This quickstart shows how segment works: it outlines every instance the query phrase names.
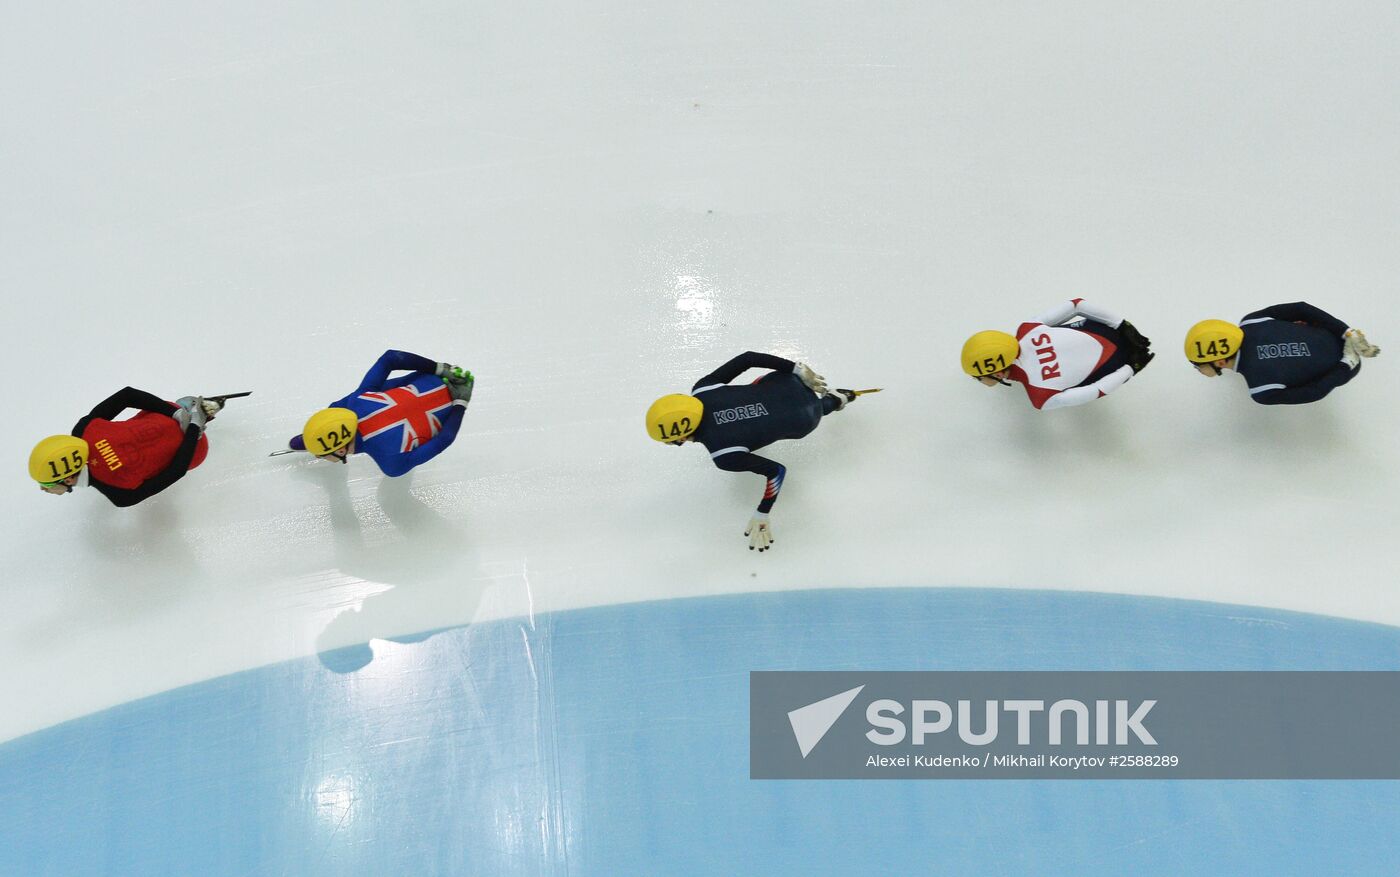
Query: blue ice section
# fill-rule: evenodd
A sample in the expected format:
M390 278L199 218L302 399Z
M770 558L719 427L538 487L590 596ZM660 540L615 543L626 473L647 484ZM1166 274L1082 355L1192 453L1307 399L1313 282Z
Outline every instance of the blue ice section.
M0 873L7 875L225 875L1076 874L1392 874L1400 857L1400 784L1384 782L1019 781L765 782L748 780L747 672L758 669L1400 669L1400 629L1257 609L1179 601L1054 592L909 589L791 592L632 604L458 628L248 671L134 702L0 746Z

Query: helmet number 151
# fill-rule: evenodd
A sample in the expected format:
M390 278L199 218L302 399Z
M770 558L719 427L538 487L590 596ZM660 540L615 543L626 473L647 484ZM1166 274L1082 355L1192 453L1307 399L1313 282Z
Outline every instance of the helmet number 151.
M991 374L1006 368L1005 357L999 353L996 357L988 357L978 362L974 362L974 366L978 371L979 375L984 375Z

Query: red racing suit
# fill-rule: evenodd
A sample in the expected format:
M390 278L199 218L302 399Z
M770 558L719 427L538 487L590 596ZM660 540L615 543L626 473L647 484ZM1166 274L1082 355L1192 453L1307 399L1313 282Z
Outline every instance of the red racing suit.
M179 407L146 392L127 387L102 402L74 426L72 434L84 439L89 444L88 483L120 508L134 505L162 491L202 463L208 451L208 443L198 426L192 424L183 429L171 415ZM140 412L127 420L114 419L129 407Z

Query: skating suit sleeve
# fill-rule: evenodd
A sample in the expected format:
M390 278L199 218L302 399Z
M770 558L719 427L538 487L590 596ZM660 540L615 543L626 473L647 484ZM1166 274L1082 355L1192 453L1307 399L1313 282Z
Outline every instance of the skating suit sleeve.
M367 372L355 393L372 392L384 389L390 375L395 371L403 371L424 372L431 375L436 373L437 363L419 355L397 350L387 350Z
M126 409L133 409L158 413L173 413L178 406L170 402L161 399L148 392L128 386L118 391L96 406L74 426L72 434L80 438L88 425L93 419L114 420Z
M397 477L434 458L452 444L458 434L467 404L459 400L454 402L448 412L443 416L441 427L437 434L427 441L410 451L374 458L386 476Z
M1126 383L1133 375L1132 366L1125 365L1092 384L1065 390L1051 396L1042 403L1041 410L1071 407L1093 401L1106 395Z
M144 481L138 488L126 489L106 485L94 478L89 478L89 484L105 496L117 507L128 507L139 503L161 492L176 482L186 474L196 451L201 432L198 426L191 424L185 430L182 441L170 463L165 469Z
M1326 312L1305 302L1294 302L1271 306L1247 315L1241 321L1242 326L1248 323L1270 318L1290 322L1299 322L1314 326L1339 336L1343 336L1347 330L1347 324Z
M734 472L752 472L763 476L766 480L765 491L756 511L766 514L770 511L777 499L785 478L786 468L781 464L750 452L736 449L713 457L716 466L724 470Z
M1350 381L1360 370L1359 364L1355 369L1340 360L1337 364L1315 381L1296 387L1281 387L1256 391L1251 393L1251 398L1258 403L1268 405L1293 404L1304 404L1317 401L1325 397L1333 390Z
M1116 328L1122 324L1123 317L1115 312L1087 303L1082 299L1076 298L1064 302L1039 318L1036 322L1048 326L1062 326L1078 318L1086 318Z
M715 387L726 385L751 368L761 368L779 372L791 372L796 365L793 361L772 355L750 351L735 357L708 375L697 381L692 388L693 395Z

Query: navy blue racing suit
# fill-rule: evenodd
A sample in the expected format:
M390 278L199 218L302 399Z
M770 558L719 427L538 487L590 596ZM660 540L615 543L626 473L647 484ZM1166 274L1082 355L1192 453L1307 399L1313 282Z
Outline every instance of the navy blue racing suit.
M833 395L818 397L793 372L795 362L768 354L745 352L696 382L691 392L704 406L701 425L691 437L707 448L716 466L729 472L751 472L762 475L766 480L765 490L757 511L765 514L770 511L781 490L786 471L785 466L752 452L776 441L801 438L815 430L823 417L838 407L841 401ZM750 384L730 385L731 381L750 368L772 369L769 373Z
M1261 404L1302 404L1320 400L1334 389L1350 381L1361 368L1348 365L1342 358L1346 324L1322 310L1304 302L1275 305L1246 315L1240 322L1244 335L1235 368L1246 380L1252 399Z

